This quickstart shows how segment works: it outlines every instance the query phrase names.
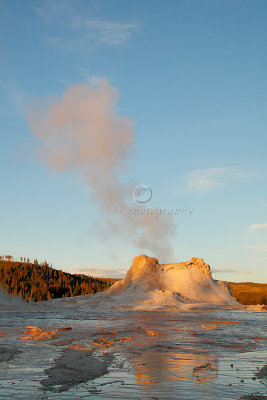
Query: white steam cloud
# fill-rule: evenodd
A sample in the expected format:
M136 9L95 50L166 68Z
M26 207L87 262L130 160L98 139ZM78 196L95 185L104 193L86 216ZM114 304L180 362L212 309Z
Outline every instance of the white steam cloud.
M27 119L31 130L40 141L39 157L57 172L68 170L76 170L82 173L90 189L93 201L98 204L100 208L110 205L127 207L127 201L134 185L123 182L119 175L125 169L133 151L134 142L133 121L129 118L116 114L116 105L119 99L118 90L110 85L106 79L101 79L96 87L85 83L73 85L67 88L61 98L49 97L45 101L37 100L32 101L27 110ZM152 215L146 214L140 216L124 213L116 218L116 222L106 218L106 227L117 235L128 236L130 241L140 248L150 250L157 256L171 256L170 238L175 234L175 227L172 219L166 215L156 218Z
M28 303L23 300L17 296L15 295L11 295L5 291L1 286L0 288L0 310L6 310L19 307L19 308L26 307L30 308L29 307Z

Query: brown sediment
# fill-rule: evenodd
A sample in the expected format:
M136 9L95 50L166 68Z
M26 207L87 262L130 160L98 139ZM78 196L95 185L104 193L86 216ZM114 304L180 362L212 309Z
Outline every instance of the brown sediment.
M199 334L199 329L197 330L189 330L185 329L181 331L184 333L189 334L193 336L198 336Z
M178 319L169 319L165 321L169 322L180 322L180 320Z
M117 331L115 330L110 330L108 331L103 328L100 328L99 330L99 334L100 333L103 335L112 335L117 334Z
M144 329L140 327L142 326L138 326L138 327L131 329L131 331L136 333L137 332L139 333ZM129 328L128 326L128 328L127 331Z
M240 349L243 347L238 343L233 343L229 344L223 344L220 346L227 348L236 349Z
M162 334L162 333L159 332L155 330L151 330L145 329L146 333L150 336L158 336Z
M94 340L92 339L91 338L91 343L94 347L95 346L103 348L110 347L114 345L114 342L112 342L104 338L99 338Z
M81 344L74 344L67 347L70 349L81 351L92 351L93 349L92 347L83 345Z
M207 340L203 340L202 343L205 344L214 344L214 341L211 339Z
M210 321L210 323L219 324L239 324L242 322L238 321Z
M116 340L119 342L127 341L131 341L135 338L128 337L124 337Z
M267 340L267 337L250 337L251 340Z
M27 330L19 332L20 335L24 334L26 336L24 336L19 339L24 340L48 340L53 338L53 337L57 336L57 332L70 331L73 329L70 327L62 327L58 328L57 327L55 331L49 330L44 330L38 327L34 326L26 326ZM53 344L59 345L55 341Z
M56 331L69 331L73 329L70 327L63 327L61 328L56 328Z
M47 331L35 326L26 326L27 330L22 332L19 332L19 334L24 334L26 335L20 338L22 340L36 340L34 341L41 340L49 340L53 338L57 335L55 331Z
M208 325L202 324L204 325L201 325L203 329L211 330L220 329L221 329L219 326L215 325Z
M0 337L6 336L5 335L5 333L4 332L0 332Z

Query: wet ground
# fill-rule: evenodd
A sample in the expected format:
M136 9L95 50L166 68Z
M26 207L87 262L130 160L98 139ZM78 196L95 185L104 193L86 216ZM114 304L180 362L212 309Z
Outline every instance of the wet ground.
M267 387L267 312L232 310L209 310L136 312L124 310L116 311L101 311L64 309L55 311L39 309L35 311L0 311L0 399L34 400L39 399L156 399L207 400L224 399L231 400L244 398L254 400L266 399Z

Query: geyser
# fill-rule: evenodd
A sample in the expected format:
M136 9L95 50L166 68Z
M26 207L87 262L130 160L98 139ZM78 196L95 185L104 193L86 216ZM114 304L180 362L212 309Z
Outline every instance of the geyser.
M202 258L193 258L189 261L179 263L163 264L159 264L158 259L144 255L139 255L133 259L132 264L124 279L115 283L113 286L106 291L97 295L98 299L112 298L112 304L125 307L129 306L137 309L158 308L166 306L170 306L179 308L194 304L206 306L214 305L219 306L234 306L239 305L232 296L228 288L221 282L213 280L210 266L204 262Z

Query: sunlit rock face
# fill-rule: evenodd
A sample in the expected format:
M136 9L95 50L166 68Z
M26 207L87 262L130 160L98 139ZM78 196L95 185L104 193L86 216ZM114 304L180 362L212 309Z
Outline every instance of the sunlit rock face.
M123 301L126 306L128 301L133 305L143 308L150 306L165 305L179 307L183 305L190 304L221 305L236 305L238 304L233 298L227 288L217 283L212 277L210 266L205 263L203 259L194 257L189 261L179 263L163 264L159 264L158 259L144 255L139 255L133 259L131 267L123 280L117 282L109 289L104 293L112 295L114 301L119 300Z
M172 270L181 274L185 270L190 273L192 272L199 276L199 272L204 274L207 277L211 279L212 277L211 273L210 266L204 262L202 258L194 258L190 261L179 263L163 264L159 264L159 261L155 258L144 255L140 255L133 258L132 265L127 274L124 280L124 285L130 285L128 284L137 285L148 286L148 289L152 289L152 287L159 288L162 284L164 280L164 272L168 275Z
M158 260L155 258L144 255L139 255L133 259L131 267L127 273L123 284L125 288L131 285L135 287L141 287L145 290L157 289L160 284L159 280L160 276L160 266Z

